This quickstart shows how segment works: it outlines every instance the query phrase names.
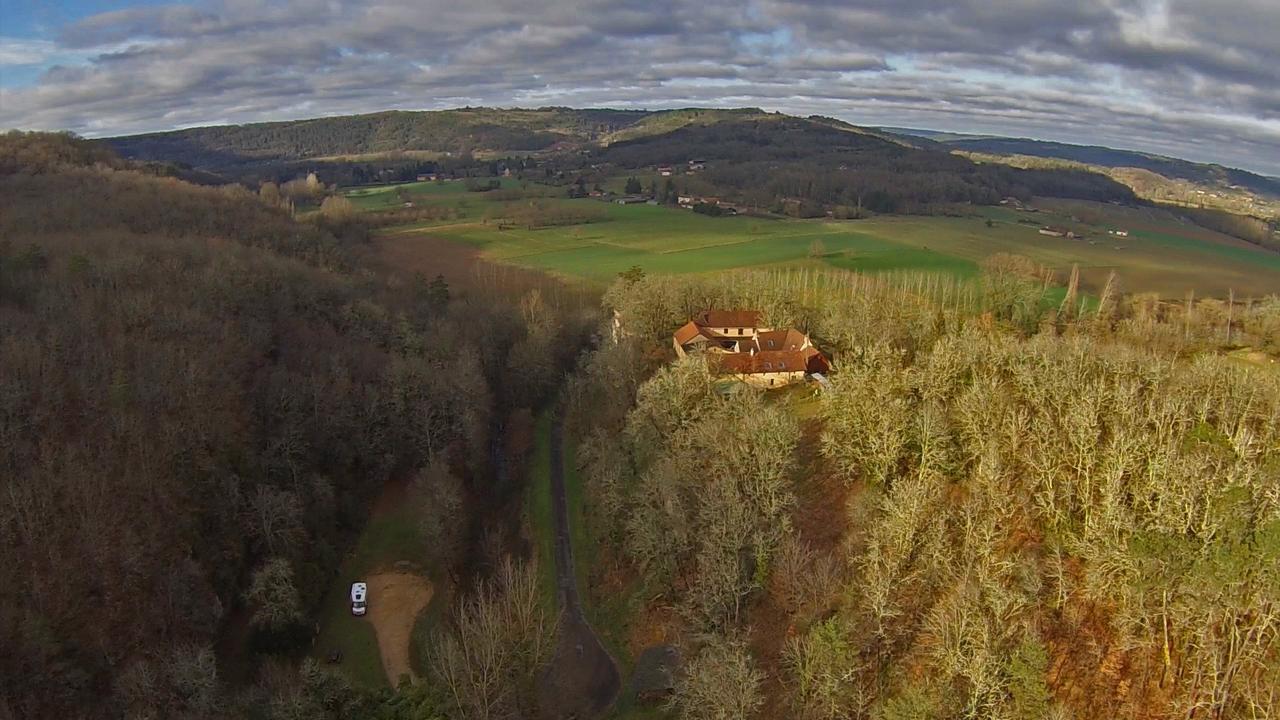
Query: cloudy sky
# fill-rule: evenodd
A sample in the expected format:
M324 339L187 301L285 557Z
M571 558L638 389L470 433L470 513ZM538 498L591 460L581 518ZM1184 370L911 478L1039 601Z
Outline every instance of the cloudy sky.
M391 109L435 109L465 105L660 108L687 106L754 106L800 114L820 113L859 123L1000 134L1139 149L1280 175L1280 0L357 0L198 0L180 3L92 0L0 0L0 128L67 129L94 137L211 124L310 117Z

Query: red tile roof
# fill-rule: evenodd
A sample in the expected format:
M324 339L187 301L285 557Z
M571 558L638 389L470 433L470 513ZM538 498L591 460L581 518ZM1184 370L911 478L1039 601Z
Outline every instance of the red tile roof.
M757 333L758 348L760 351L777 350L801 350L806 341L805 335L794 329L779 329Z
M781 372L806 372L806 358L802 352L794 351L762 351L754 353L734 353L713 356L712 363L722 371L737 374L751 374Z
M810 344L806 335L794 329L778 329L754 333L750 336L721 336L715 328L759 328L762 313L752 310L708 310L702 312L675 332L674 341L683 347L704 338L730 352L714 353L707 359L717 371L735 374L746 374L806 372L829 372L830 364L818 349Z
M829 362L826 358L816 347L811 346L800 352L805 359L806 371L812 373L827 373L831 370Z
M675 332L674 337L676 343L683 346L700 336L706 337L701 328L695 323L691 321L683 326Z
M761 320L761 312L754 310L708 310L698 313L693 320L699 325L713 327L755 328L760 326Z

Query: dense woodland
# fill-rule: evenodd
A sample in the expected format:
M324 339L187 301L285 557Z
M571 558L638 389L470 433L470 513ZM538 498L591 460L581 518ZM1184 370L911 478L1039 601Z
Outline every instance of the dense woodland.
M455 652L468 644L469 617L502 614L501 637L486 637L493 658L523 658L529 642L547 643L552 622L527 605L530 568L478 561L472 547L519 546L509 519L488 512L519 488L496 488L492 434L511 410L544 402L590 326L530 293L522 298L452 290L442 279L419 278L393 285L364 269L361 228L321 212L314 223L298 223L278 206L238 187L203 188L137 171L93 145L64 135L0 135L0 475L0 568L0 717L266 718L374 716L461 717L465 695L426 687L417 695L376 697L351 690L339 677L298 659L312 636L313 612L384 482L409 474L440 553L422 561L468 577L496 573L458 612L457 636L443 635L435 663L442 679L471 668ZM220 680L213 642L240 621L249 623L249 645L227 661L260 668L252 685L234 688ZM532 669L507 663L499 677L514 688Z
M1246 320L1213 304L1180 312L1113 295L1091 311L1043 305L1042 286L1011 257L987 263L976 303L960 306L960 294L921 280L875 281L753 273L716 280L633 276L609 291L626 333L588 359L572 384L590 521L621 573L635 576L634 623L681 646L687 664L671 705L681 718L1265 718L1280 714L1280 380L1269 368L1247 368L1217 353L1235 342L1280 343L1280 297L1250 307ZM770 325L793 325L813 334L837 368L831 390L809 400L718 386L700 357L654 365L670 330L699 308L761 307Z
M126 157L144 160L176 161L216 170L232 170L240 165L260 160L284 160L405 151L459 154L477 150L500 151L522 151L543 150L559 142L583 142L632 124L650 114L644 111L576 110L565 108L519 109L466 108L453 110L426 112L392 111L363 115L231 126L215 126L110 139L111 146Z

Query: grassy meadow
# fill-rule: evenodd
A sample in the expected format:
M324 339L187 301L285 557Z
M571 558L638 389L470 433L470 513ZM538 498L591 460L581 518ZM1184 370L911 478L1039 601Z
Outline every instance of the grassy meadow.
M385 185L359 186L345 189L342 194L354 203L359 209L369 211L394 209L402 206L403 202L398 191L402 191L410 196L415 204L437 204L456 205L464 208L474 204L479 205L485 203L484 193L469 191L463 181L451 180L449 181L426 181ZM512 190L519 188L519 182L508 178L500 179L502 190ZM482 182L489 182L486 177Z
M406 487L397 486L389 490L376 507L350 555L343 560L326 596L319 614L320 631L313 646L313 655L323 663L330 651L339 650L343 657L339 669L353 682L366 687L387 687L389 683L379 650L378 640L369 617L356 617L351 614L349 594L351 582L365 581L376 572L398 570L433 575L435 590L431 602L418 618L418 626L438 621L446 601L447 590L440 581L439 575L422 566L423 558L431 557L419 527L419 516L413 504L405 500ZM414 648L413 656L419 672L423 669L419 652ZM371 598L371 604L379 599Z
M681 209L554 197L552 188L504 180L501 192L469 193L461 182L434 182L352 189L346 195L365 211L402 207L405 193L417 207L436 206L452 208L449 218L428 220L384 230L382 240L402 253L418 239L429 235L473 247L484 258L601 285L634 265L652 273L699 273L751 267L831 267L862 272L925 271L965 278L976 275L981 260L1001 251L1024 255L1056 270L1064 283L1072 265L1079 265L1083 289L1097 291L1115 270L1125 291L1155 293L1168 298L1214 295L1262 296L1280 289L1280 255L1193 225L1161 209L1121 207L1098 203L1044 200L1036 213L997 207L976 208L966 217L882 216L856 221L777 219L739 216L713 218ZM553 210L577 211L593 217L590 223L531 228L502 221L533 201ZM1039 235L1041 225L1063 226L1084 234L1084 240ZM1108 236L1110 229L1125 229L1129 237Z

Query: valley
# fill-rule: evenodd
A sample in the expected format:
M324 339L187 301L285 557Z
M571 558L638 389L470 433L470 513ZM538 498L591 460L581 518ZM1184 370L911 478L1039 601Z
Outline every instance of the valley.
M1274 657L1274 445L1280 336L1280 255L1084 173L985 167L829 121L740 111L599 115L482 113L488 135L454 127L448 144L387 158L378 146L336 140L323 160L281 156L279 148L187 170L117 157L102 144L59 135L7 135L1 144L0 365L14 380L0 407L11 503L0 518L5 562L40 593L27 614L0 614L0 640L23 651L3 676L53 680L5 685L6 702L29 716L76 712L102 694L107 715L418 720L477 717L688 718L709 707L721 717L958 717L969 707L1012 718L1093 717L1117 707L1126 718L1168 718L1210 705L1223 714L1266 706ZM824 360L822 378L794 367L726 369L722 346L673 351L673 332L706 311L722 311L809 341ZM130 622L155 582L168 583L153 626ZM167 525L129 511L143 497L168 509ZM367 615L352 614L350 586L368 584ZM745 375L776 371L794 383L778 391ZM145 576L98 601L113 574ZM63 554L32 554L43 527ZM211 188L194 182L232 171L239 180ZM75 448L72 469L44 438ZM173 148L151 137L133 148Z

